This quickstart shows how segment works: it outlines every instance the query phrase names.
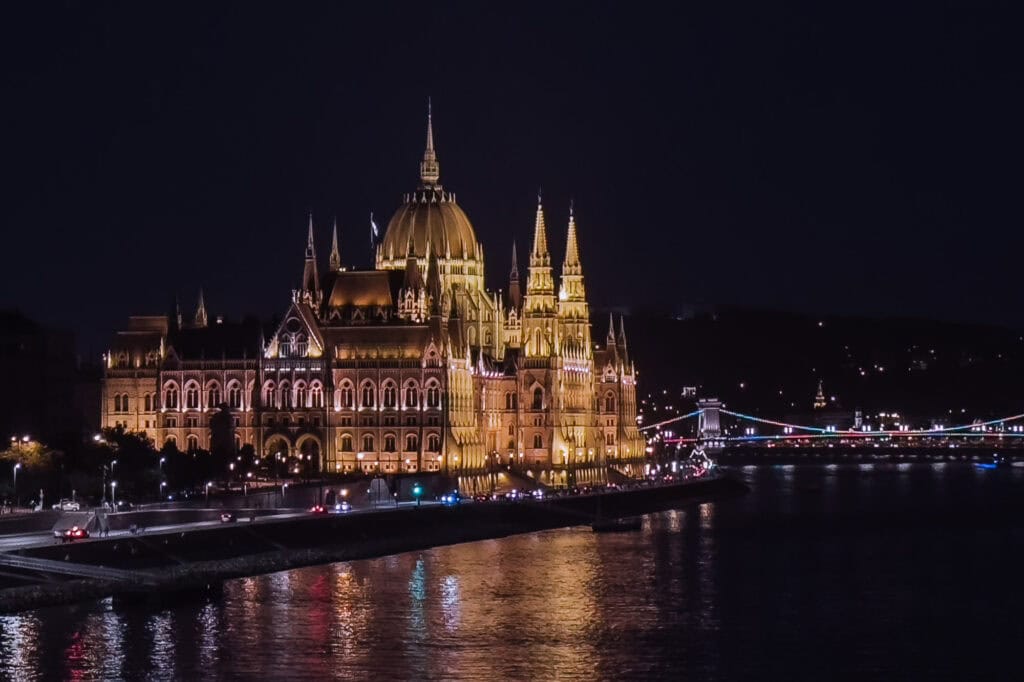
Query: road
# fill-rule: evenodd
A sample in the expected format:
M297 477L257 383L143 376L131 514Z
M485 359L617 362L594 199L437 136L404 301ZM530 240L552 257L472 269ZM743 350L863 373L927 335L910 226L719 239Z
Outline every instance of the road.
M0 552L12 551L32 547L50 545L59 542L53 535L52 530L36 532L0 535ZM221 526L222 522L218 520L208 520L148 527L140 534L133 535L129 530L111 530L105 538L150 536L155 534L180 532L204 528ZM257 516L255 522L250 520L247 510L232 510L238 519L237 523L253 523L260 525L282 520L312 516L308 510L287 510L279 513ZM394 505L375 507L354 508L345 514L363 514L396 509ZM396 507L405 509L416 507L416 502L400 502ZM424 501L421 506L434 506L440 503L432 501ZM97 534L90 539L74 541L78 543L99 539Z

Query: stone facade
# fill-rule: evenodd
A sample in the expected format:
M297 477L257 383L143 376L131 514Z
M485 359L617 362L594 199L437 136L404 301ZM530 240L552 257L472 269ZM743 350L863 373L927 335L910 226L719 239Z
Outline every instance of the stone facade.
M606 464L626 464L644 458L644 442L636 427L636 372L628 351L624 328L610 320L604 347L593 343L574 213L570 206L566 252L556 293L543 210L539 197L525 292L521 293L515 247L507 297L484 289L484 251L454 193L443 190L434 145L430 119L418 190L406 195L377 249L375 270L357 271L343 267L335 226L328 270L320 274L310 216L302 283L276 329L264 330L256 323L209 322L202 294L193 320L186 324L177 308L167 316L133 317L125 330L118 332L107 355L101 424L149 433L158 445L172 439L181 450L210 448L209 417L223 407L233 414L236 446L251 444L262 456L299 455L324 471L382 473L433 471L472 475L511 465L552 484L565 484L568 471L603 471Z

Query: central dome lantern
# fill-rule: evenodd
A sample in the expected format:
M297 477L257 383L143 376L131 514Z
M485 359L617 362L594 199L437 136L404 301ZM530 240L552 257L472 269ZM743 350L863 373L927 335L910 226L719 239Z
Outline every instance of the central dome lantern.
M420 185L414 192L404 195L402 204L389 221L384 237L376 252L376 269L405 270L410 255L415 256L421 271L425 272L431 255L437 256L439 271L444 285L483 290L483 248L477 243L474 230L467 216L456 202L455 194L444 190L440 182L439 166L434 148L431 112L429 102L426 146L420 166Z

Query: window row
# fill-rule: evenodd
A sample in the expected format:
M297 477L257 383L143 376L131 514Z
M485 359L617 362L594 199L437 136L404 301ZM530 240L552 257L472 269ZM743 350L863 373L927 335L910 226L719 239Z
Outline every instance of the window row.
M288 382L282 382L279 386L272 382L267 382L263 388L262 396L264 406L272 408L324 408L323 388L318 382L313 382L307 389L304 383L297 383L293 389ZM399 405L399 388L392 382L388 381L383 384L380 393L372 382L364 382L359 389L359 408L376 408L378 404L385 409L396 409ZM340 408L351 409L355 407L356 390L351 383L345 381L335 393L335 404ZM419 408L421 397L417 384L408 384L402 392L403 408ZM439 386L436 382L429 382L424 397L426 406L430 408L440 408L441 394Z
M440 434L432 433L427 435L426 442L426 452L440 452L441 446ZM384 434L382 452L397 452L397 436L393 434ZM417 434L408 434L405 438L404 451L409 452L419 451L419 440ZM375 437L371 434L365 434L362 438L361 451L366 452L375 451ZM342 434L340 449L344 452L353 452L354 440L352 434Z
M184 408L189 409L200 409L201 388L197 382L189 382L185 384L184 395ZM163 394L164 398L163 406L168 409L178 409L180 405L179 386L174 382L165 383ZM218 407L224 403L220 383L211 381L206 387L205 406L209 408ZM232 409L240 409L242 405L242 386L236 380L228 383L226 398L228 407ZM155 397L154 395L152 408L156 410Z

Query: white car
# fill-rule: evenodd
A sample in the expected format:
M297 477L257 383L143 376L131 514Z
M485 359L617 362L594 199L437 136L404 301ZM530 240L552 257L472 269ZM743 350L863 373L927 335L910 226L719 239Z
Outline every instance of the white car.
M66 511L80 511L80 503L77 501L64 499L58 503L53 505L53 510Z

